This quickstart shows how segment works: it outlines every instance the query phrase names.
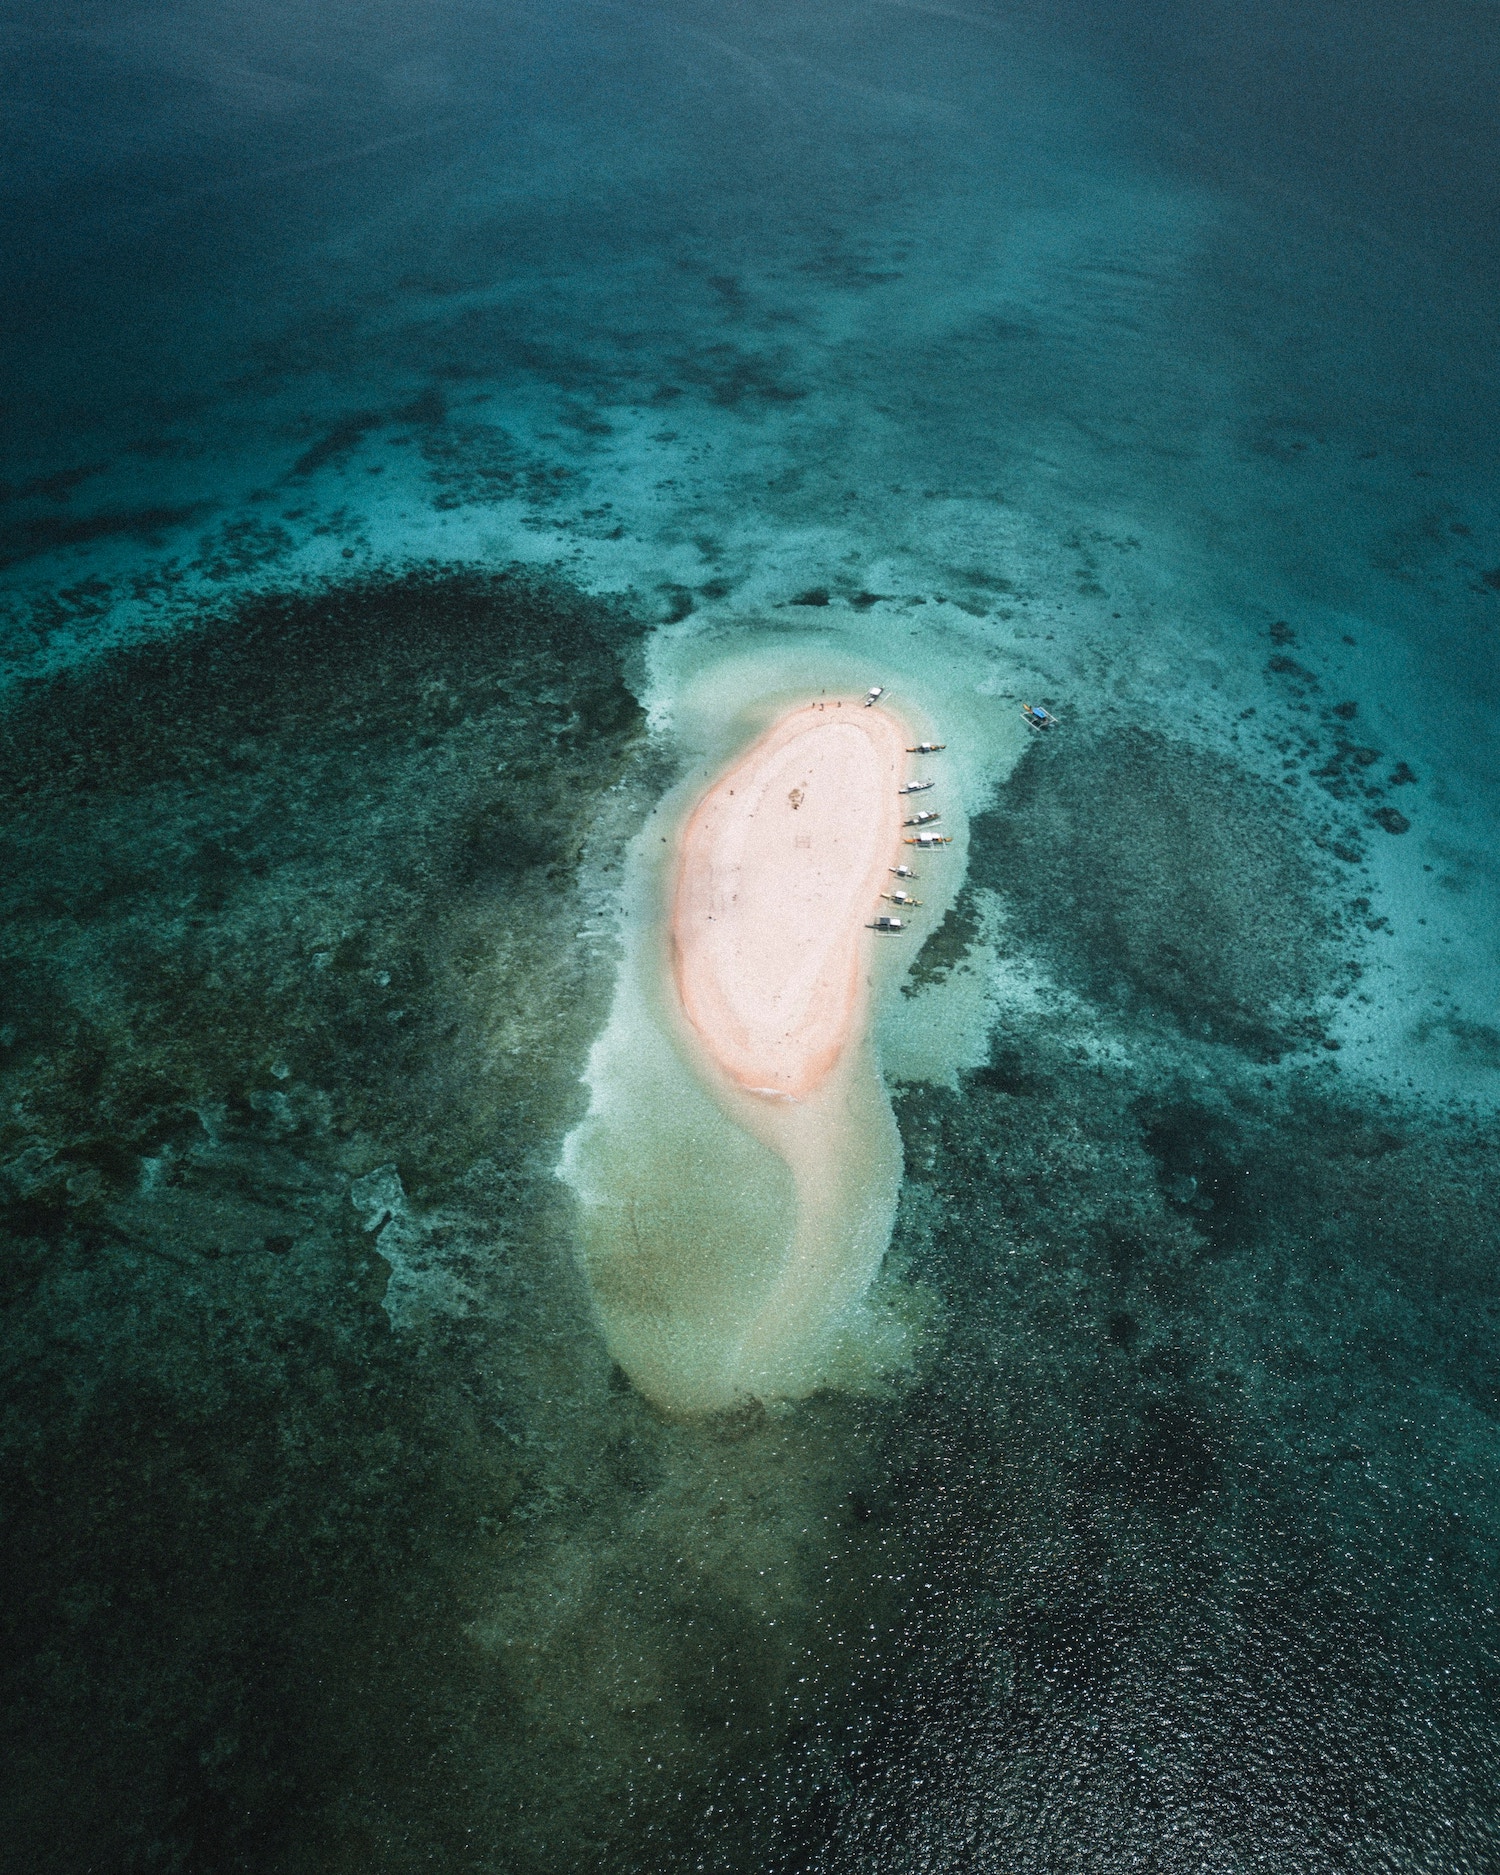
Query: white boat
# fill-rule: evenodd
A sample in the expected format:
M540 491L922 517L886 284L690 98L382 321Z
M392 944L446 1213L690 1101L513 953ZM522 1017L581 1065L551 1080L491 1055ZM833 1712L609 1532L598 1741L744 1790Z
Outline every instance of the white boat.
M914 781L903 784L898 790L898 794L909 795L929 790L936 785L934 780L928 779Z
M916 900L909 894L903 890L898 890L882 894L882 898L897 905L916 907L922 902Z
M940 814L933 810L925 810L906 820L903 825L910 827L922 826L940 819Z
M934 742L924 742L908 747L907 752L912 753L929 754L942 751L946 748L945 744Z
M904 843L925 850L951 843L951 836L936 833L926 832L906 837Z
M892 934L904 932L906 928L904 922L899 918L880 914L875 920L867 923L866 927L879 932Z
M887 869L898 878L915 880L917 876L912 868L904 864L893 867Z
M870 707L882 697L885 693L884 687L876 685L869 689L864 700L865 707Z

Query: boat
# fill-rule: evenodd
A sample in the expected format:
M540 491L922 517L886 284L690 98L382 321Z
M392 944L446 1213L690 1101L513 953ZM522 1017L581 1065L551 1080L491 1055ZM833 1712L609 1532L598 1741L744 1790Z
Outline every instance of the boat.
M870 707L885 694L884 686L871 686L864 700L865 707Z
M929 790L935 786L935 781L929 779L915 781L904 784L898 789L898 793L905 795L913 794Z
M893 867L887 869L898 878L915 880L917 876L912 868L904 864Z
M946 748L945 744L934 742L924 742L908 747L907 752L912 753L929 754L942 751Z
M886 915L879 915L872 921L867 923L865 928L886 933L902 933L906 928L904 922L899 918Z
M899 889L892 892L881 894L882 898L897 905L917 907L922 902L915 900L909 893Z
M909 818L902 824L909 827L918 827L937 820L942 816L935 810L925 810Z
M923 849L930 849L945 844L951 843L951 836L927 832L906 837L903 843Z
M1057 726L1058 718L1042 706L1034 706L1029 703L1022 703L1022 713L1029 725L1038 730L1046 730Z

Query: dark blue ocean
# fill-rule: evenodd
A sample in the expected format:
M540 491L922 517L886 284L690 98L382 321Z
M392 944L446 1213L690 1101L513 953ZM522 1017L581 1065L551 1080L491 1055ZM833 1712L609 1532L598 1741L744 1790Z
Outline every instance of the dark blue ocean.
M1489 1875L1500 1869L1500 311L1500 17L1476 3L803 0L573 3L14 0L3 10L0 509L0 1166L5 1787L0 1866L30 1875L677 1875ZM623 854L681 771L678 677L750 647L889 658L940 693L1045 701L1062 725L969 789L963 889L914 955L900 1021L948 1037L942 1074L885 1059L906 1173L880 1290L912 1331L901 1371L705 1419L659 1413L613 1361L578 1256L574 1196L557 1174L616 989Z

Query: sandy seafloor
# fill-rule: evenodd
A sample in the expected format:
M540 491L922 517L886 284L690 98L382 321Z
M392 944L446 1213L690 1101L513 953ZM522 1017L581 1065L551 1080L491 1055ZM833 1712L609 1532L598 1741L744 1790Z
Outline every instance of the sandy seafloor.
M487 7L15 7L7 23L4 506L3 1110L7 1793L0 1861L26 1871L1124 1871L1488 1871L1500 1866L1500 1569L1496 661L1500 614L1496 23L1480 10L833 4ZM877 1388L694 1425L659 1419L610 1367L582 1284L559 1161L620 959L620 855L678 774L669 676L751 643L841 645L855 631L1066 718L968 811L967 885L886 1016L886 1062L907 1168L884 1284L918 1331L910 1369Z

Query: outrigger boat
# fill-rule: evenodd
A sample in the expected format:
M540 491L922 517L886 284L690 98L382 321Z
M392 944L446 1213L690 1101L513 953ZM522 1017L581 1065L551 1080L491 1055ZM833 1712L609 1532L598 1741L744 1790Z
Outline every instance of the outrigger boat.
M905 820L904 825L910 827L921 826L937 820L941 817L937 811L925 810Z
M887 869L898 878L915 880L917 876L913 869L903 863Z
M933 742L925 742L908 747L907 752L912 753L929 754L942 751L946 748L945 744Z
M920 906L921 902L916 900L909 894L903 890L898 890L881 894L881 898L898 905L915 907Z
M1058 719L1042 706L1034 706L1029 703L1022 703L1022 713L1029 725L1038 730L1046 730L1057 726Z
M929 790L935 786L935 781L930 779L909 782L902 785L897 792L904 795L909 795Z
M885 694L884 687L879 685L870 687L864 700L864 707L870 707L875 703Z
M904 843L922 849L929 849L951 843L951 836L928 832L905 837Z
M900 918L883 915L879 915L872 921L867 923L865 928L886 933L902 933L906 928L904 923Z

